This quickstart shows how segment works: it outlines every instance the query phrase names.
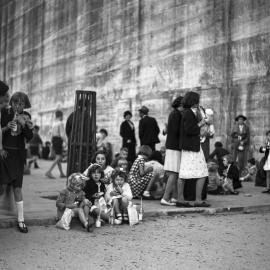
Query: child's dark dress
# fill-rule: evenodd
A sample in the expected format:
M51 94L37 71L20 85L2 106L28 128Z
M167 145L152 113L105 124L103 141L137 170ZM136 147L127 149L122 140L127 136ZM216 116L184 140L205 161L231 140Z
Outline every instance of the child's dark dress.
M95 198L93 196L94 194L99 192L103 192L105 196L106 191L106 188L104 184L105 183L99 182L101 183L100 187L100 191L98 187L98 186L94 180L91 179L87 181L86 180L84 190L86 198L94 205L95 202Z
M4 166L1 166L0 179L0 184L9 184L15 187L22 187L23 175L24 169L24 165L26 161L26 157L25 140L28 142L33 137L33 133L31 129L30 130L26 124L25 127L21 129L21 132L16 136L12 136L10 129L3 133L3 137L2 141L3 145L3 149L7 151L7 157L2 160ZM1 112L2 116L1 117L1 127L3 128L7 126L8 122L12 121L14 117L14 111L10 108L8 109L3 109ZM21 112L30 118L31 118L30 114L26 112Z

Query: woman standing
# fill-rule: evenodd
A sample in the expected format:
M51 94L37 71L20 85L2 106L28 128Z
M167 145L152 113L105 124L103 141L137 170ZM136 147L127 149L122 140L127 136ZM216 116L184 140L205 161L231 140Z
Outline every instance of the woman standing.
M184 195L184 189L185 181L189 181L191 179L196 179L196 200L194 204L195 207L207 207L211 206L204 201L202 201L202 192L206 177L208 176L207 164L206 163L203 152L200 145L200 128L206 124L205 119L201 117L201 114L199 105L200 97L198 93L190 91L186 93L183 99L183 104L184 110L182 115L180 135L180 150L182 150L181 157L180 167L179 171L178 188L178 201L175 206L182 207L190 207L191 205L187 202L185 202Z
M132 115L133 114L129 111L125 111L124 113L124 117L125 121L122 122L120 126L120 134L123 139L122 143L122 147L126 147L128 150L128 161L132 164L134 161L136 157L136 153L135 150L136 146L135 129L133 122L131 121Z
M270 194L270 159L269 155L270 143L270 130L266 132L266 141L264 146L260 148L260 152L263 153L265 153L265 157L264 158L265 162L263 168L263 169L266 173L266 189L261 193L266 193Z
M232 133L231 136L233 140L233 153L234 163L237 163L239 169L240 175L245 167L246 167L248 154L250 137L249 128L245 122L248 119L243 115L239 115L235 118L236 124L237 125L235 125Z
M56 157L51 166L50 169L46 172L45 176L46 176L51 179L55 179L56 178L52 175L52 171L57 164L60 174L61 179L66 177L66 176L63 171L61 162L62 162L63 147L63 143L66 142L65 132L65 128L63 122L63 112L59 110L58 109L55 113L56 122L53 125L51 134L52 138L52 148L56 155Z
M183 97L179 96L174 100L172 104L173 110L170 114L168 120L167 128L166 149L164 168L168 177L165 192L162 198L160 204L165 205L174 206L177 200L177 181L180 165L180 155L181 153L179 147L180 130L181 116L181 112L183 109L182 105L182 101Z

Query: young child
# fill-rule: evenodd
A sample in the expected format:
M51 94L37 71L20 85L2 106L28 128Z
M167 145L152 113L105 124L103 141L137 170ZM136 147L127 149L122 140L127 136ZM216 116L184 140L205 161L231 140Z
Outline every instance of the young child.
M117 226L118 225L122 224L122 221L127 222L128 222L128 213L127 208L129 203L132 199L132 194L131 189L128 183L127 182L127 174L123 171L119 170L115 170L112 174L112 183L107 187L106 198L107 204L112 206L115 218L114 222Z
M99 164L94 163L88 167L87 174L87 176L89 179L85 184L84 190L86 198L92 203L92 206L89 211L91 217L99 221L99 218L105 221L108 221L109 219L107 208L104 207L103 200L106 192L106 188L104 183L100 180L104 177L104 172ZM89 225L93 226L93 222ZM96 227L97 225L97 221L96 223Z
M116 169L119 169L125 172L126 173L130 172L129 171L129 165L127 159L119 158L117 164Z
M238 195L240 193L234 190L236 189L242 187L241 183L239 180L239 171L236 165L233 164L233 158L231 155L227 155L223 157L223 163L226 169L223 172L223 182L222 186L225 193L226 194Z
M256 183L255 182L257 171L256 162L254 158L252 158L248 160L247 165L247 174L242 177L240 177L240 181L247 181Z
M214 150L209 156L209 160L216 159L218 163L219 168L218 169L220 176L225 168L222 159L224 158L222 157L229 154L229 153L224 147L223 149L223 145L220 141L216 141L214 145L215 149Z
M145 167L145 163L150 157L152 153L152 149L148 146L144 145L142 145L139 150L138 156L136 160L134 162L131 168L129 175L129 182L132 192L134 198L138 198L140 197L147 186L150 180L152 179L153 175L153 167L149 165L146 169Z
M39 126L35 125L33 128L33 137L30 141L29 143L31 156L32 157L29 161L28 163L28 167L30 168L32 163L34 163L34 168L38 169L39 167L37 161L39 157L40 151L41 153L42 144L42 140L39 134Z
M215 195L221 194L222 192L223 191L221 178L218 173L218 166L216 163L212 162L208 163L208 186L207 190L208 194Z
M51 146L51 144L48 140L47 142L46 140L45 145L46 146L42 147L42 158L46 160L49 159L50 150Z
M22 193L22 186L24 169L24 165L26 161L25 141L29 141L33 135L32 129L33 125L30 119L31 115L23 110L28 109L31 105L27 95L21 92L17 92L12 95L10 102L11 108L6 109L2 109L1 124L3 135L2 141L3 145L3 149L8 153L3 160L6 169L1 171L1 183L11 185L14 191L14 196L17 207L18 219L18 228L20 232L27 233L28 231L27 227L24 222L23 200Z
M153 167L153 176L143 193L143 197L147 198L151 197L155 199L161 199L165 191L166 184L164 178L165 173L164 168L162 164L162 155L160 151L154 151L151 156L149 161L145 162L145 168L149 167ZM151 196L150 194L151 191Z
M117 162L118 164L119 159L123 159L127 160L128 154L128 149L126 147L122 147L120 150L120 152L118 156L116 157L115 158L112 162L111 165L111 167L116 168L117 166Z
M83 189L85 182L88 178L83 175L79 173L72 173L68 178L68 187L60 192L56 202L57 212L57 216L60 220L66 208L72 209L73 216L78 217L83 226L89 231L90 227L88 224L88 215L89 209L92 205L90 201L86 198Z

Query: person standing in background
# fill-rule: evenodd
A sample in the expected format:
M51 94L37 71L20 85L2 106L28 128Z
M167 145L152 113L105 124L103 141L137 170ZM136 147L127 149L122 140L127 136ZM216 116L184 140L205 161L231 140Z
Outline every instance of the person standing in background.
M120 126L120 135L122 138L122 148L125 147L128 149L128 155L127 159L132 165L136 157L136 152L135 148L136 148L135 128L135 127L132 121L131 122L132 114L130 111L125 111L123 116L124 116L125 121L122 122Z
M33 137L29 142L30 151L31 155L31 159L28 162L28 166L30 170L30 168L32 163L34 163L34 168L38 169L39 167L37 161L39 159L41 151L42 151L42 145L43 143L41 138L39 134L39 126L35 125L33 128Z
M170 114L168 120L167 128L166 149L164 169L168 177L165 192L162 198L160 204L165 205L174 206L177 201L177 183L178 175L180 167L180 163L181 153L179 147L180 132L181 116L181 112L183 109L182 105L182 101L183 97L179 96L173 101L172 106L174 109Z
M145 106L143 106L139 109L139 113L141 118L139 122L139 136L141 145L147 145L153 150L151 151L155 151L155 145L160 142L158 135L160 131L159 127L155 118L151 117L148 116L149 109Z
M52 175L52 171L57 164L60 174L61 179L66 177L66 176L63 171L61 162L62 162L63 147L63 143L66 142L65 129L63 121L63 112L59 110L58 109L55 113L56 122L53 125L51 133L52 138L51 140L52 144L52 148L55 153L56 157L52 164L50 168L46 173L45 176L46 176L51 179L55 179L56 178Z
M250 135L249 128L245 122L248 119L243 115L238 115L235 119L236 123L233 130L232 135L231 133L233 148L233 160L238 166L239 171L241 176L242 172L246 166L247 162L249 147Z

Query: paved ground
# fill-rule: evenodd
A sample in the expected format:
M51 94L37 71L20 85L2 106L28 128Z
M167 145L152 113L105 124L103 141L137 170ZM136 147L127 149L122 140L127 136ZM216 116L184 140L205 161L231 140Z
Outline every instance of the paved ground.
M131 227L127 225L102 227L97 229L92 233L85 232L83 228L76 223L70 231L64 231L51 226L31 226L29 234L22 234L11 228L0 230L0 270L29 270L44 269L48 270L75 269L87 270L92 269L141 269L145 270L149 269L160 270L169 269L194 270L198 269L207 270L249 270L269 270L270 231L269 229L270 213L264 214L244 214L211 216L197 215L151 218L141 224Z
M23 189L25 206L25 218L29 225L43 225L54 224L54 218L56 213L55 206L55 201L45 197L53 197L57 196L58 192L65 187L66 179L59 178L59 174L56 167L53 173L58 178L53 180L45 177L44 175L51 163L47 161L41 160L39 161L41 169L32 169L31 175L25 176ZM264 209L270 210L270 195L261 193L262 187L254 187L254 183L244 183L244 187L240 190L240 194L237 196L232 195L228 196L208 196L208 201L215 210L222 211L243 210L243 207L253 207L255 210L264 206ZM174 214L177 212L185 213L186 211L190 212L195 211L197 212L203 210L198 208L184 209L181 208L161 206L159 201L144 201L144 209L147 216ZM15 222L14 214L12 211L8 211L1 209L4 199L3 195L0 199L0 228L14 226Z

